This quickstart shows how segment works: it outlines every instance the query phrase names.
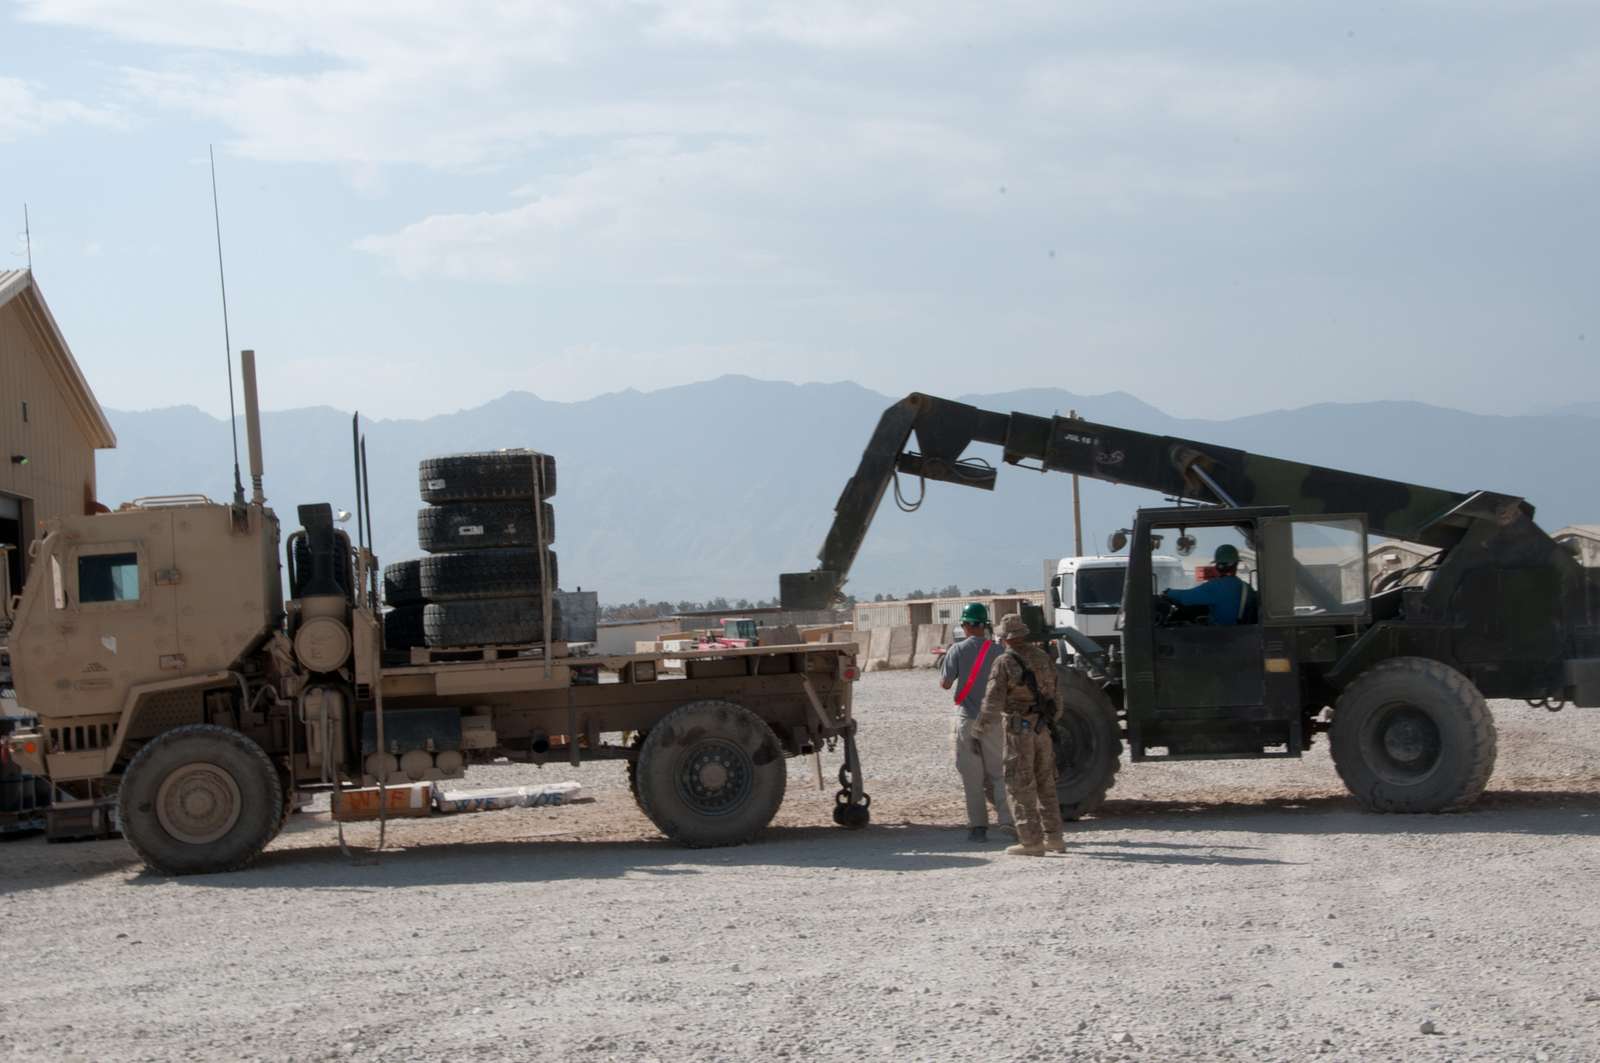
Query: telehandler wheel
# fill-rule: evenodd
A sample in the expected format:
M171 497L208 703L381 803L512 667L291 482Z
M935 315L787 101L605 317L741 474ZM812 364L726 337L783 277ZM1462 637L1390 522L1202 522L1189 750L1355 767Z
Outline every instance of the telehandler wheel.
M145 745L126 768L118 795L118 812L124 836L151 870L170 875L199 874L236 870L249 864L280 829L286 802L276 768L258 744L238 732L213 725L199 724L169 729Z
M668 838L692 847L726 846L748 842L769 824L784 799L788 773L781 744L766 723L748 710L729 701L707 700L682 705L651 728L641 748L636 771L639 803L645 813Z
M1330 731L1330 749L1334 765L1348 789L1367 810L1379 812L1441 812L1463 808L1479 798L1494 768L1497 742L1493 718L1480 692L1465 676L1441 662L1415 657L1387 660L1357 677L1337 699Z
M534 547L539 541L531 503L513 502L458 502L425 507L418 512L417 524L419 546L428 553L499 548ZM542 503L543 545L548 546L554 539L554 512L552 504Z
M502 597L532 596L540 592L542 577L539 552L531 549L500 549L437 554L423 559L420 564L420 593L430 601L447 601ZM558 559L555 550L545 550L551 588L559 587Z
M533 499L535 491L534 459L538 460L543 466L544 499L556 494L556 462L552 456L524 449L500 451L451 455L424 459L419 466L419 484L423 500L430 503L511 499Z
M643 805L640 799L638 780L638 757L626 761L626 774L631 795L643 812ZM636 751L641 749L648 733L641 731L634 734L630 747Z
M1092 680L1075 669L1059 666L1057 670L1057 717L1051 726L1057 773L1057 795L1063 819L1075 820L1096 810L1103 802L1119 770L1122 745L1116 709L1105 691Z

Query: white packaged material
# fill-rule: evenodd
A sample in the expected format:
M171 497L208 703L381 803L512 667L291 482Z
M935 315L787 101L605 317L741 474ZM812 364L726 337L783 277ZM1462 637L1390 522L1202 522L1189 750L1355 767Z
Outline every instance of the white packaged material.
M581 783L570 781L565 782L527 786L445 791L435 785L433 797L435 807L442 813L462 813L521 807L536 807L560 805L581 799Z

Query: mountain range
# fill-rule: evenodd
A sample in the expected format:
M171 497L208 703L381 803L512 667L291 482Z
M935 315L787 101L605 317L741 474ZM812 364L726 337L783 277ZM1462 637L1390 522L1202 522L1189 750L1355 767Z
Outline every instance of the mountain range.
M794 384L728 376L647 393L625 390L578 402L556 402L515 391L477 408L418 420L362 420L369 456L375 545L383 562L416 556L417 462L427 455L527 446L555 455L559 464L556 528L563 587L596 590L604 603L775 596L778 572L812 568L837 500L883 410L895 400L852 383ZM1600 521L1600 412L1580 405L1536 416L1489 416L1409 402L1326 404L1211 421L1173 416L1124 393L1087 396L1056 389L955 397L987 409L1048 415L1073 410L1093 421L1221 444L1270 455L1457 490L1490 489L1521 495L1536 505L1542 527ZM919 512L903 513L887 497L858 559L848 588L859 596L944 585L1038 587L1043 559L1073 552L1069 478L1003 466L993 494L930 483ZM200 491L220 500L232 495L230 424L190 406L139 412L108 410L120 446L99 456L100 498L112 505L132 497ZM355 510L350 413L326 405L263 413L266 494L288 528L298 504L319 500ZM1151 492L1086 480L1082 490L1086 552L1098 552L1110 530L1127 525L1136 506L1161 503ZM998 463L993 447L974 451Z

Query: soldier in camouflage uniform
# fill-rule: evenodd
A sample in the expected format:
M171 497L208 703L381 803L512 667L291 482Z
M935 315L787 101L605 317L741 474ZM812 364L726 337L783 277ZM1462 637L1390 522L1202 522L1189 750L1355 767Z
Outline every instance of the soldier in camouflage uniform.
M979 717L971 732L975 742L992 727L1004 726L1004 778L1020 843L1005 849L1011 855L1037 856L1065 851L1060 810L1056 794L1055 755L1048 722L1038 711L1039 702L1056 696L1055 666L1041 648L1026 641L1028 630L1019 614L1006 614L995 632L1005 643L1005 651L993 667ZM1033 685L1028 685L1026 673L1032 673Z

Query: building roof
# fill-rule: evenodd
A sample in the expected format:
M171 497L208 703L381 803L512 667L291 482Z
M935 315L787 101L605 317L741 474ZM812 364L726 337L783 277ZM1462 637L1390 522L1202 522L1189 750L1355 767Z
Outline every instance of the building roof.
M116 446L115 433L88 384L45 301L30 269L0 271L0 308L19 300L25 316L42 338L42 353L48 370L59 385L85 436L96 449L110 449Z
M1600 541L1600 524L1575 524L1562 528L1553 534L1551 538L1578 537Z

